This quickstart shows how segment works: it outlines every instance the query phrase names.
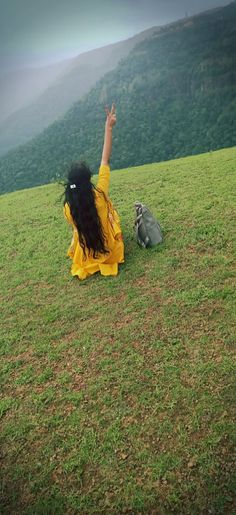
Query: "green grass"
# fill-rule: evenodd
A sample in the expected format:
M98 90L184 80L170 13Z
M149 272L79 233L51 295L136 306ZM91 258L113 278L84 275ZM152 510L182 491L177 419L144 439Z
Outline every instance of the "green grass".
M234 391L234 316L233 187L236 152L235 148L213 153L120 171L112 174L110 195L120 213L125 241L126 259L115 279L96 275L81 283L70 275L70 262L66 255L72 233L62 216L62 207L58 200L62 189L56 184L9 194L1 197L1 250L2 358L0 411L2 427L2 512L38 515L53 514L180 514L233 513L233 501ZM160 221L164 232L164 244L148 251L138 247L133 234L134 200L140 200L147 204Z

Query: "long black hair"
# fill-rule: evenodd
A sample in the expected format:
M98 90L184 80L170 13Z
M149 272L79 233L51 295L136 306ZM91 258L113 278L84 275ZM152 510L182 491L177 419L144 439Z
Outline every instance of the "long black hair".
M88 166L83 162L73 162L68 172L68 178L65 184L65 191L64 206L67 202L69 206L73 220L78 231L79 241L85 257L87 252L92 254L94 258L97 258L100 253L105 254L109 252L106 248L105 242L105 238L101 222L97 210L95 200L95 192L96 188L91 181L92 174Z

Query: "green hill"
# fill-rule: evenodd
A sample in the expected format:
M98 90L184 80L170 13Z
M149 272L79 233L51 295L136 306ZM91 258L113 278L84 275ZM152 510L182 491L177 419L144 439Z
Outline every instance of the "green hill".
M64 73L69 61L63 61L49 65L44 66L37 68L28 68L12 70L7 73L3 71L1 60L0 79L1 111L0 112L0 130L3 123L15 112L22 109L31 103L45 91L58 77ZM0 153L2 149L2 141L0 147Z
M56 120L62 117L71 106L88 92L105 73L115 68L121 58L124 58L136 44L149 36L158 29L150 28L124 41L86 52L61 64L63 71L54 81L52 79L49 87L45 87L43 93L34 96L34 101L28 102L27 106L15 112L0 124L0 155L5 153L12 148L25 143L31 139ZM55 65L48 67L48 74L53 73ZM34 83L32 89L36 89Z
M233 363L234 321L233 189L236 148L112 173L111 196L121 216L127 258L117 278L104 278L97 275L83 282L71 278L66 254L72 231L63 218L59 186L55 184L4 195L0 198L2 216L1 239L2 370L1 375L2 458L1 462L3 513L63 514L133 513L164 514L233 513L233 453L234 367ZM162 223L165 239L162 245L148 251L138 247L133 236L133 202L138 199L146 203Z
M115 70L110 72L98 82L85 99L75 104L60 121L56 122L31 142L8 154L0 162L0 189L4 192L49 182L63 174L66 166L71 159L87 159L93 168L97 169L100 157L103 134L104 104L115 101L118 109L118 119L113 148L113 167L121 168L183 156L235 145L236 123L236 52L236 4L233 3L226 7L201 14L163 28L151 37L136 45L127 58L122 60Z

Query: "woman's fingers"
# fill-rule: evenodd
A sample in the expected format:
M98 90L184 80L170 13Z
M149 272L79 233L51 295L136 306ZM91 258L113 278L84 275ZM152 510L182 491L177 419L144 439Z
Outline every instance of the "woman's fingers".
M111 110L109 110L109 108L106 104L105 108L106 116L107 117L106 121L106 125L108 124L112 127L116 122L116 118L115 105L116 104L112 103Z
M112 103L111 110L112 111L110 111L108 106L106 104L105 108L105 111L107 116L111 115L115 115L115 109L116 111L115 105L116 104Z

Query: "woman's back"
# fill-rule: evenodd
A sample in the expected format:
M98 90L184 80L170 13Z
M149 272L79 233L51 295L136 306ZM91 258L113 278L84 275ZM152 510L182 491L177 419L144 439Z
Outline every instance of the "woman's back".
M92 252L86 245L86 239L79 229L83 224L79 225L82 218L86 221L89 228L89 218L93 218L93 213L89 206L85 207L78 219L78 223L76 225L76 218L75 214L79 208L79 194L76 198L76 194L81 190L79 184L69 184L70 188L73 190L73 194L70 192L74 199L73 210L71 209L70 202L65 202L64 207L64 214L67 220L73 227L73 237L69 248L67 254L73 261L71 271L73 276L77 275L80 279L84 279L90 275L98 271L103 275L117 275L118 271L118 264L124 262L124 247L119 217L108 196L110 179L110 166L107 164L101 164L99 172L97 187L93 187L93 195L104 245L104 250L97 252ZM81 204L84 202L84 196L80 196Z

